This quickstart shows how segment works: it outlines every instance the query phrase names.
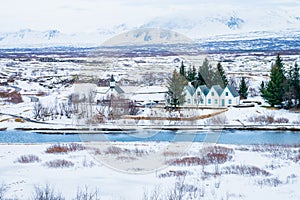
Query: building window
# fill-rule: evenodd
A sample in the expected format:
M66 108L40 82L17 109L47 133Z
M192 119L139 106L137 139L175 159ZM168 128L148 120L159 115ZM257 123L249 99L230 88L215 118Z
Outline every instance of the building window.
M228 101L228 104L232 104L232 100L230 98Z
M197 104L197 99L194 99L194 104Z
M211 104L211 99L208 99L208 104Z
M225 95L228 96L228 92L226 92Z
M213 93L212 91L211 96L214 96L214 92Z
M202 100L201 98L200 103L203 104L204 102L203 98Z
M198 96L201 96L199 95L201 94L199 90L197 93Z
M215 104L218 104L218 100L216 98L215 100Z
M187 102L189 105L191 103L191 99L188 99Z

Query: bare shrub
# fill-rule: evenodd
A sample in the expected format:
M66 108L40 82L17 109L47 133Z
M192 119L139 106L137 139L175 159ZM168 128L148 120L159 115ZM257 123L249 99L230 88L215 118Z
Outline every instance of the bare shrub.
M206 147L201 150L200 153L203 154L208 152L209 153L224 154L233 154L234 152L235 151L231 148L226 147L222 146L208 146L210 147Z
M109 146L105 152L105 154L109 154L116 155L124 154L137 156L141 157L139 156L147 155L148 153L148 152L142 149L137 149L139 148L132 149L122 148L114 146L110 146L110 148Z
M265 115L255 115L248 118L248 121L251 122L262 124L271 124L275 122L275 119L273 115L271 114L267 114Z
M168 172L162 173L157 176L160 178L173 177L177 177L189 175L191 174L191 172L184 170L185 171L180 170L176 171L170 170Z
M270 144L265 144L263 145L254 145L252 149L252 151L257 152L263 152L270 153L270 155L274 158L279 158L285 160L292 160L296 162L297 162L297 155L298 155L293 148L298 148L297 145L290 145L284 144L286 145Z
M125 152L125 153L129 153L131 151L128 149L122 148L113 146L109 146L111 147L108 147L105 153L108 154L113 154L118 155Z
M77 190L77 194L74 200L100 200L100 196L99 192L100 193L98 188L97 188L93 191L89 190L89 189L86 185L84 189L79 189Z
M117 160L121 160L126 162L130 162L136 160L137 160L137 158L130 156L121 156L117 157Z
M74 165L74 163L73 162L62 159L56 159L58 160L54 160L52 161L46 162L46 166L50 167L51 168L64 168L73 167Z
M257 184L261 186L261 187L264 186L277 187L281 184L283 184L283 182L277 177L273 178L270 178L259 180L258 179Z
M199 188L193 185L186 184L185 181L185 176L183 176L177 178L175 184L174 183L174 188L169 191L164 199L174 200L193 199L199 199L199 195L200 191Z
M267 171L254 166L238 165L232 166L224 167L221 172L223 174L231 174L242 175L259 176L261 175L266 176L270 176L271 174Z
M219 153L208 153L205 158L207 161L207 163L212 164L222 164L232 159L232 156L228 155L229 154Z
M7 191L8 188L7 187L3 182L0 186L0 200L4 200L4 196Z
M275 119L275 123L289 123L289 119L282 117L277 118Z
M228 120L226 116L227 115L221 114L223 115L217 115L212 117L207 120L206 119L206 124L209 125L222 125L227 124Z
M23 155L17 159L17 162L22 163L30 163L39 162L41 161L38 156L34 155Z
M208 165L207 160L204 159L199 157L186 157L184 158L179 158L169 161L169 164L175 166L189 166L204 165Z
M205 148L200 151L201 156L197 157L187 157L174 159L169 162L169 164L177 166L188 166L203 165L218 164L222 164L226 162L231 160L233 156L230 154L234 154L234 150L230 148L219 146L215 146L213 147L209 147Z
M66 199L59 193L56 193L53 188L51 188L48 184L43 187L41 186L35 186L35 191L34 191L32 200L62 200Z
M160 187L155 187L150 193L146 191L144 191L142 200L162 200L161 196L162 192L160 189Z
M46 149L46 153L65 153L79 151L83 150L86 148L83 145L75 143L70 143L72 144L56 144L51 146Z

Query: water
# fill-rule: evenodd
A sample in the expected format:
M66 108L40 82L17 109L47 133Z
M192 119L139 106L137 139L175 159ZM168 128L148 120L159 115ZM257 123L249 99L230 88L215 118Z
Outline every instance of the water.
M258 144L300 144L300 132L280 131L241 131L237 130L231 131L211 132L173 131L163 131L159 132L155 131L133 132L130 134L121 133L97 134L70 134L66 135L58 134L40 134L32 132L13 130L9 130L5 131L0 131L0 143L45 143L68 142L95 141L119 141L124 142L147 141L164 141L183 142L181 141L190 142L201 142L205 141L207 142L211 141L212 142L216 141L220 144L235 144L239 145Z

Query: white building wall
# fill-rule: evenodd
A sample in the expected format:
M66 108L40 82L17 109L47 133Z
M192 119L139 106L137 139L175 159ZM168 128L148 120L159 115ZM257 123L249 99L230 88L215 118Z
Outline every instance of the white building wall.
M211 88L209 92L206 97L206 102L208 107L220 107L220 98L218 94L215 90L214 88Z

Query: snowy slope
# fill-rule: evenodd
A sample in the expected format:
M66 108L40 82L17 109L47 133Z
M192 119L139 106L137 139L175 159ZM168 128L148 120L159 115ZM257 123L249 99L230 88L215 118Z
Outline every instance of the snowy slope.
M210 38L215 39L215 36L223 36L217 38L224 39L232 39L237 37L242 38L263 38L272 36L278 37L293 36L293 32L299 32L300 28L300 15L296 10L290 9L263 10L259 9L253 9L249 10L241 9L233 9L219 8L215 10L206 10L202 7L197 14L189 13L180 13L162 16L158 16L141 24L137 24L134 26L129 26L124 23L109 27L100 27L91 32L84 32L68 34L64 34L58 30L36 31L29 29L24 29L16 32L4 33L0 33L0 48L25 47L40 47L63 46L88 47L101 45L104 42L113 44L124 40L139 44L172 43L178 41L178 37L169 33L163 33L158 31L149 33L137 33L136 29L141 27L144 32L150 28L169 30L177 32L181 34L179 40L182 40L183 37L197 40ZM114 37L115 42L106 40ZM129 35L121 34L131 31ZM158 36L164 34L164 38Z

